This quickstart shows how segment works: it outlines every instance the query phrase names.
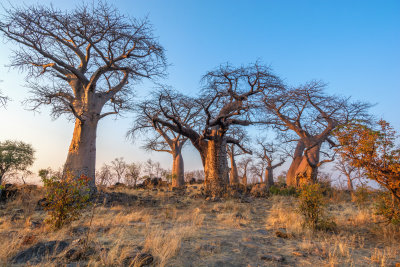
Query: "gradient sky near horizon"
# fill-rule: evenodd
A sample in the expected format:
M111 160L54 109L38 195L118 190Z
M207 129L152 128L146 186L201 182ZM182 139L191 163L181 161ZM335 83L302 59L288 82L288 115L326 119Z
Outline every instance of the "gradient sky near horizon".
M312 79L321 79L329 84L328 93L344 95L377 104L370 110L374 115L388 120L396 129L400 130L399 102L400 96L400 1L349 1L313 1L309 0L253 1L204 0L200 1L169 0L110 0L122 12L138 18L148 17L153 25L160 42L165 48L168 61L171 65L168 69L169 76L164 82L185 93L194 95L199 90L199 80L204 73L222 63L230 62L235 65L247 64L258 60L268 65L289 84L296 85ZM73 129L73 123L62 117L54 121L50 117L48 108L42 108L40 114L27 111L21 103L28 95L29 89L24 87L25 74L5 66L10 63L12 43L4 42L1 36L0 49L0 90L12 99L5 109L0 109L0 140L13 139L31 143L36 150L36 160L32 170L49 167L58 168L64 163ZM124 114L124 118L109 117L99 122L97 145L97 166L122 155L127 161L144 161L149 158L160 161L163 167L169 168L172 160L168 153L148 153L140 148L140 140L133 144L124 137L131 123L130 114ZM189 146L184 152L186 170L201 169L201 163L197 152ZM41 4L51 4L62 9L71 8L81 2L76 0L64 1L41 0ZM135 88L139 95L146 95L154 86L150 83L142 83ZM13 0L12 5L35 4L40 1L25 0ZM0 1L6 8L10 2Z

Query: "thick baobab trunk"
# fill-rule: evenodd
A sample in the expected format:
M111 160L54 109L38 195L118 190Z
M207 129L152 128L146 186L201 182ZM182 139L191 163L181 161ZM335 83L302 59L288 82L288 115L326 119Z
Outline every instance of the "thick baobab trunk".
M72 141L71 142L66 162L64 166L64 175L68 173L73 175L79 177L83 174L90 178L91 178L89 185L92 191L96 191L95 180L95 173L96 151L96 134L98 121L96 120L92 121L88 120L82 121L76 118Z
M180 150L178 149L174 151L173 152L173 157L172 176L172 187L180 187L184 185L184 164L182 155Z
M298 141L296 148L294 153L293 160L287 172L286 180L286 184L289 186L296 186L296 171L302 160L302 158L305 147L304 143L302 141Z
M320 151L320 146L318 145L312 148L307 152L308 158L308 160L306 155L303 155L301 162L296 170L296 187L300 186L304 184L308 184L317 182L318 172L319 155Z
M229 155L231 164L230 177L230 184L238 184L239 182L239 177L236 162L233 153L232 153Z
M221 196L224 192L226 188L227 182L229 179L229 170L227 160L226 142L224 138L216 133L214 133L214 138L207 141L207 151L206 151L204 168L205 174L205 186L207 191L213 196Z
M273 184L274 186L273 173L273 168L270 167L270 168L267 167L265 171L265 182L268 188L272 186Z

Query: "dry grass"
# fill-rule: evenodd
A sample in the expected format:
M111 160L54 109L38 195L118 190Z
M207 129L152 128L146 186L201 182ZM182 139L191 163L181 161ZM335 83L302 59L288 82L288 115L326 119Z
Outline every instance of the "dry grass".
M338 233L314 232L303 229L301 216L295 211L297 199L292 197L274 196L268 199L255 199L250 203L240 203L234 199L215 203L192 197L197 193L195 189L188 189L189 193L184 196L179 196L171 192L117 188L119 192L157 200L157 205L143 205L138 201L126 207L123 203L110 207L99 205L86 211L80 219L58 231L52 231L45 225L32 229L32 222L43 221L46 215L44 211L35 210L37 201L41 196L40 192L33 192L32 201L27 201L27 196L19 198L3 206L0 210L0 261L0 266L10 265L9 260L18 252L38 243L53 240L64 240L70 243L69 248L81 248L85 255L77 260L81 266L127 266L137 253L150 253L154 258L153 266L243 266L280 266L279 262L262 260L263 255L280 255L285 258L284 265L292 266L391 266L400 261L400 243L399 228L376 223L381 219L374 214L371 208L361 209L347 200L329 202L328 211L337 223ZM62 252L60 255L47 255L37 266L54 266L63 265L69 261ZM81 241L88 239L87 247L82 248ZM276 231L284 232L288 236L277 235ZM93 212L93 222L89 221ZM340 193L334 197L339 198Z
M176 225L170 229L165 229L158 227L153 227L147 230L146 239L144 243L144 251L152 254L156 258L156 262L157 266L164 266L167 264L168 260L177 255L181 247L181 243L184 238L190 236L194 234L196 230L192 225L184 226Z
M285 229L289 234L293 234L297 235L304 234L305 230L302 225L303 220L301 216L295 211L296 205L296 199L292 197L277 196L273 196L271 200L273 204L270 210L267 210L267 217L265 226L267 230L274 229Z

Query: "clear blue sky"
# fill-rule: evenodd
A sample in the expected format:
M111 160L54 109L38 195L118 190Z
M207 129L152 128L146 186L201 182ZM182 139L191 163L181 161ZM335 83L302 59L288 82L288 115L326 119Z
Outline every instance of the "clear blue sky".
M112 1L117 8L134 17L143 17L147 15L154 26L156 34L165 48L168 61L171 65L168 78L165 82L188 94L195 94L199 87L199 79L205 72L221 63L228 62L239 65L259 60L271 66L277 74L293 85L312 79L320 79L329 83L329 91L334 94L340 94L378 104L371 111L378 117L383 117L400 131L399 103L400 99L400 1L322 1L224 1L203 1L128 0L122 1ZM0 88L13 99L5 110L0 110L0 140L17 139L31 143L37 149L37 160L32 170L49 166L54 167L61 166L65 160L69 143L72 135L73 123L61 118L54 122L50 119L48 109L43 109L39 115L25 110L20 102L27 96L28 89L23 87L25 74L4 67L9 63L11 44L0 42L0 49ZM143 161L150 157L161 162L164 167L168 168L171 162L169 154L155 153L149 154L139 149L140 143L130 144L125 138L125 134L130 124L129 113L125 118L116 120L108 118L100 122L98 132L97 165L121 155L129 161ZM199 157L193 149L187 149L184 154L186 158L185 165L187 169L201 168ZM75 0L66 1L52 1L44 0L40 3L52 3L59 8L68 8L80 2ZM136 88L141 96L152 88L152 84L144 83ZM14 0L13 5L37 3L38 1L20 1Z

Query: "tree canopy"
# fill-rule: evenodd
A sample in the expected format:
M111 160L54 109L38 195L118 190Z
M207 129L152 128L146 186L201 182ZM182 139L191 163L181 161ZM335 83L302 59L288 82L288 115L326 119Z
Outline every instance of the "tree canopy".
M0 142L0 184L2 181L2 179L7 172L11 171L24 170L28 167L33 164L34 160L34 154L35 152L31 145L20 141L5 140L7 141Z

